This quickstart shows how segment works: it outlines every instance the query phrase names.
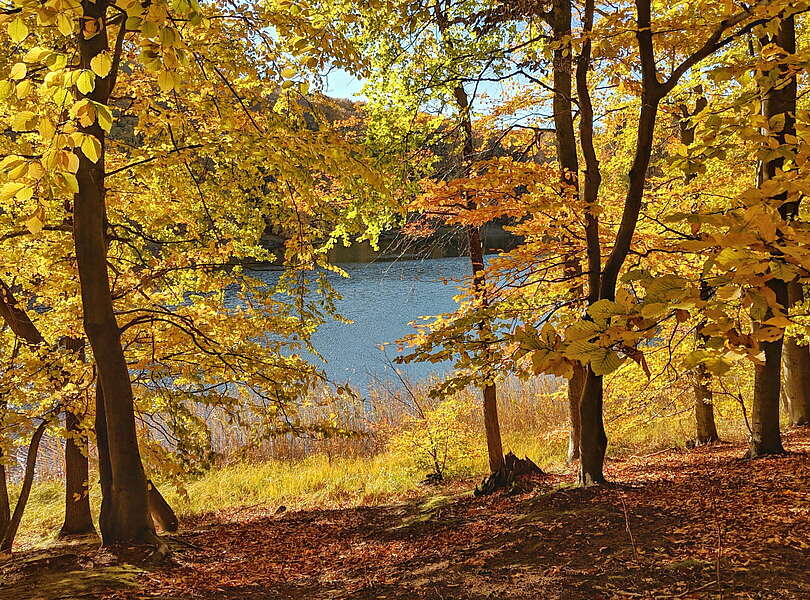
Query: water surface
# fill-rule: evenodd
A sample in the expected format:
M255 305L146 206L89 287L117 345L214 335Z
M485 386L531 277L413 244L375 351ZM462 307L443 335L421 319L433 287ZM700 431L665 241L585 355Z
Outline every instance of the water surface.
M470 275L469 257L453 257L412 260L402 259L390 262L348 263L339 265L350 275L349 279L330 274L330 281L343 298L337 305L339 314L351 320L349 324L329 320L314 336L314 345L326 361L324 369L331 380L340 383L348 382L358 389L364 390L376 381L388 381L396 379L389 361L397 355L395 344L390 345L384 352L377 347L382 344L391 343L415 330L408 324L422 316L437 314L453 310L456 304L453 298L458 292L459 281ZM403 376L412 380L420 379L447 371L448 364L423 363L396 366ZM273 279L277 274L267 273L258 276Z

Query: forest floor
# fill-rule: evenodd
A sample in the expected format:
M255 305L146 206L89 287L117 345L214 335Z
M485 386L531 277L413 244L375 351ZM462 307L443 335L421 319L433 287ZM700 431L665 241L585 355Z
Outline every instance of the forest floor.
M584 599L635 598L810 599L810 431L786 434L787 456L751 461L739 460L745 449L736 443L685 451L674 450L608 462L606 470L611 486L583 489L573 487L573 473L545 475L531 491L475 498L458 485L427 489L421 500L394 505L276 513L276 507L249 508L192 518L178 534L166 537L172 549L171 559L149 566L127 564L98 549L97 541L25 552L0 566L0 597L4 600L54 600L58 598L275 600L280 599Z

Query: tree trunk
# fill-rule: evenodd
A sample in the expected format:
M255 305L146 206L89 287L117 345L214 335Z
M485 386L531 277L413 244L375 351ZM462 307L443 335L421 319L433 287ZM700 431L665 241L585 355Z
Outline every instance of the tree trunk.
M587 486L604 483L606 481L603 471L604 460L607 447L607 436L604 428L603 413L603 378L595 374L589 366L587 370L580 407L581 431L580 456L580 470L579 479L580 485Z
M790 425L797 427L810 425L810 348L797 344L795 338L789 337L784 340L783 349L783 397L786 410L788 414Z
M601 170L594 144L594 114L588 80L588 73L591 67L591 57L592 43L590 34L593 28L595 8L595 0L586 0L582 26L585 38L576 65L576 86L580 112L579 131L582 154L585 161L585 176L582 194L586 209L585 218L586 249L588 261L588 305L593 304L600 299L602 280L601 242L599 236L599 221L596 206L601 185ZM607 443L603 420L603 381L588 365L585 369L582 396L580 402L580 465L579 480L581 485L591 485L605 482L603 466Z
M18 499L17 500L14 511L6 527L0 539L0 553L10 553L29 497L35 473L35 465L41 439L45 431L48 422L43 420L34 432L29 445L26 458L26 464L23 481Z
M785 337L783 345L783 356L782 365L783 369L781 394L786 406L790 424L794 426L805 426L810 425L810 348L798 344L794 337ZM801 285L797 280L788 284L788 300L791 306L803 300L803 294Z
M752 458L768 455L785 453L781 440L779 404L780 399L782 339L762 343L762 349L765 355L765 363L755 365L754 395L751 417L751 425L752 431L748 456ZM777 291L777 299L781 295Z
M503 465L504 458L497 410L496 387L493 385L488 385L483 389L484 405L484 415L490 471L494 472L500 469Z
M580 413L580 401L582 396L586 375L586 369L579 365L574 368L574 372L572 376L568 381L569 428L569 441L567 457L568 463L572 463L580 459L580 432L581 428Z
M80 420L72 411L65 411L65 417L68 436L65 446L65 517L63 525L59 533L59 538L96 534L90 507L89 488L88 447L86 434L81 428Z
M711 444L720 441L715 422L712 400L712 393L708 383L710 376L705 366L701 364L697 368L697 380L694 387L695 393L695 403L694 407L696 431L696 445L702 445Z
M715 422L713 406L713 396L710 385L711 375L704 364L699 364L696 369L696 379L694 388L695 394L694 404L695 424L695 439L696 445L703 445L715 443L720 441ZM705 347L707 337L701 334L700 330L704 323L702 322L698 327L696 334L697 347ZM701 299L705 300L709 299L710 288L705 282L701 281Z
M105 544L113 543L104 539L105 532L111 531L110 519L113 512L111 506L113 502L112 483L112 469L110 461L105 409L103 392L100 384L97 380L96 387L96 398L95 429L98 459L99 483L102 497L99 518L99 527L102 535L102 539Z
M755 365L754 394L752 412L752 432L749 457L783 453L779 419L779 407L781 387L781 371L783 339L761 343L765 356L765 365ZM772 124L779 115L785 119L782 129L776 133L776 140L780 145L785 143L787 135L796 135L795 115L797 98L797 85L795 75L784 86L775 85L766 91L764 102L764 115ZM795 53L795 19L791 16L783 19L775 38L765 42L775 44L789 54ZM783 201L779 209L781 217L789 221L798 215L798 200L793 200L782 192L774 199ZM787 310L789 303L788 284L780 279L771 279L767 285L774 293L779 304ZM762 182L775 178L784 161L780 156L763 164L760 173ZM765 319L773 315L770 308Z
M101 144L100 158L94 163L80 152L77 175L79 191L74 197L74 237L82 300L85 332L93 350L103 393L108 447L112 477L110 514L101 532L104 544L125 543L153 543L157 541L149 512L145 477L138 446L131 384L114 312L107 267L104 152L104 130L95 122L89 126L79 128L83 133L95 137ZM108 49L106 18L107 0L83 0L83 20L99 22L101 30L89 39L82 35L78 36L81 68L90 69L92 59ZM114 73L107 77L95 79L95 88L87 97L96 102L107 104Z
M490 470L494 472L502 468L504 464L503 450L497 411L497 394L495 385L488 381L482 389L484 417ZM466 226L472 273L472 283L473 293L480 306L487 308L486 284L484 274L484 251L479 228L475 226ZM453 89L453 95L459 111L463 136L460 170L464 174L473 159L474 151L474 142L469 100L463 85L459 83ZM435 14L440 32L444 35L448 26L447 19L439 2L435 6ZM487 322L482 321L477 324L486 354L486 339L489 328ZM467 209L474 209L476 205L474 198L467 198Z
M7 483L7 475L5 465L0 463L0 539L1 539L8 526L11 517L10 506L10 501ZM0 450L0 462L3 457L3 454Z
M179 524L176 514L157 488L151 480L147 480L148 494L150 512L154 522L163 530L167 532L173 532L177 531Z
M3 449L6 442L6 437L2 431L0 431L0 539L2 539L3 535L7 528L11 517L10 501L8 489L8 484L6 468L3 461L4 457ZM7 401L4 396L0 401L0 415L4 415L7 408Z
M503 467L504 460L497 408L497 392L494 384L490 383L484 386L482 391L483 399L483 410L490 471L495 472ZM483 277L484 262L483 257L483 248L478 227L469 226L468 231L469 255L471 260L473 276L473 287L475 295L479 298L482 305L486 307L485 284ZM487 328L485 323L478 323L482 338L486 336Z
M570 42L572 13L571 0L554 0L549 18L549 22L553 32L554 41L558 44L553 53L553 88L552 109L555 128L555 142L557 157L560 169L560 191L564 201L576 202L579 198L579 165L572 107L573 54ZM578 364L568 382L569 424L569 442L567 458L569 464L580 458L580 404L586 369ZM572 279L581 277L582 269L576 254L565 258L565 276ZM582 285L577 285L573 290L573 296L582 296ZM561 240L561 242L570 244L570 240Z

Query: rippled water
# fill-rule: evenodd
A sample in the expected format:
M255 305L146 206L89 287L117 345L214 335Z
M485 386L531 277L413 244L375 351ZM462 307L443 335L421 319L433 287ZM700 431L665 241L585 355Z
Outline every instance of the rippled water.
M330 379L338 383L349 382L361 390L377 380L387 381L396 379L388 360L396 355L396 347L392 345L384 352L377 347L381 344L390 343L414 330L408 323L426 315L432 315L452 310L456 306L453 298L458 292L458 282L470 274L469 258L464 257L400 260L392 262L355 263L339 265L350 274L349 279L330 275L332 284L343 298L338 304L339 313L353 322L349 324L331 321L324 325L314 337L314 344L326 361L324 368ZM395 365L405 377L414 380L445 371L448 364L423 364ZM277 274L267 273L260 275L270 281Z

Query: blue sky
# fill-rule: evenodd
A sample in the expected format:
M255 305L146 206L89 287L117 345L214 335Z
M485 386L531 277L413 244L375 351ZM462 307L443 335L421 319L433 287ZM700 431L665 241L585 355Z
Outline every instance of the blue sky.
M364 97L359 93L362 87L364 82L358 79L352 75L341 69L333 69L326 78L326 87L325 91L326 95L336 98L349 98L354 100L358 100Z

